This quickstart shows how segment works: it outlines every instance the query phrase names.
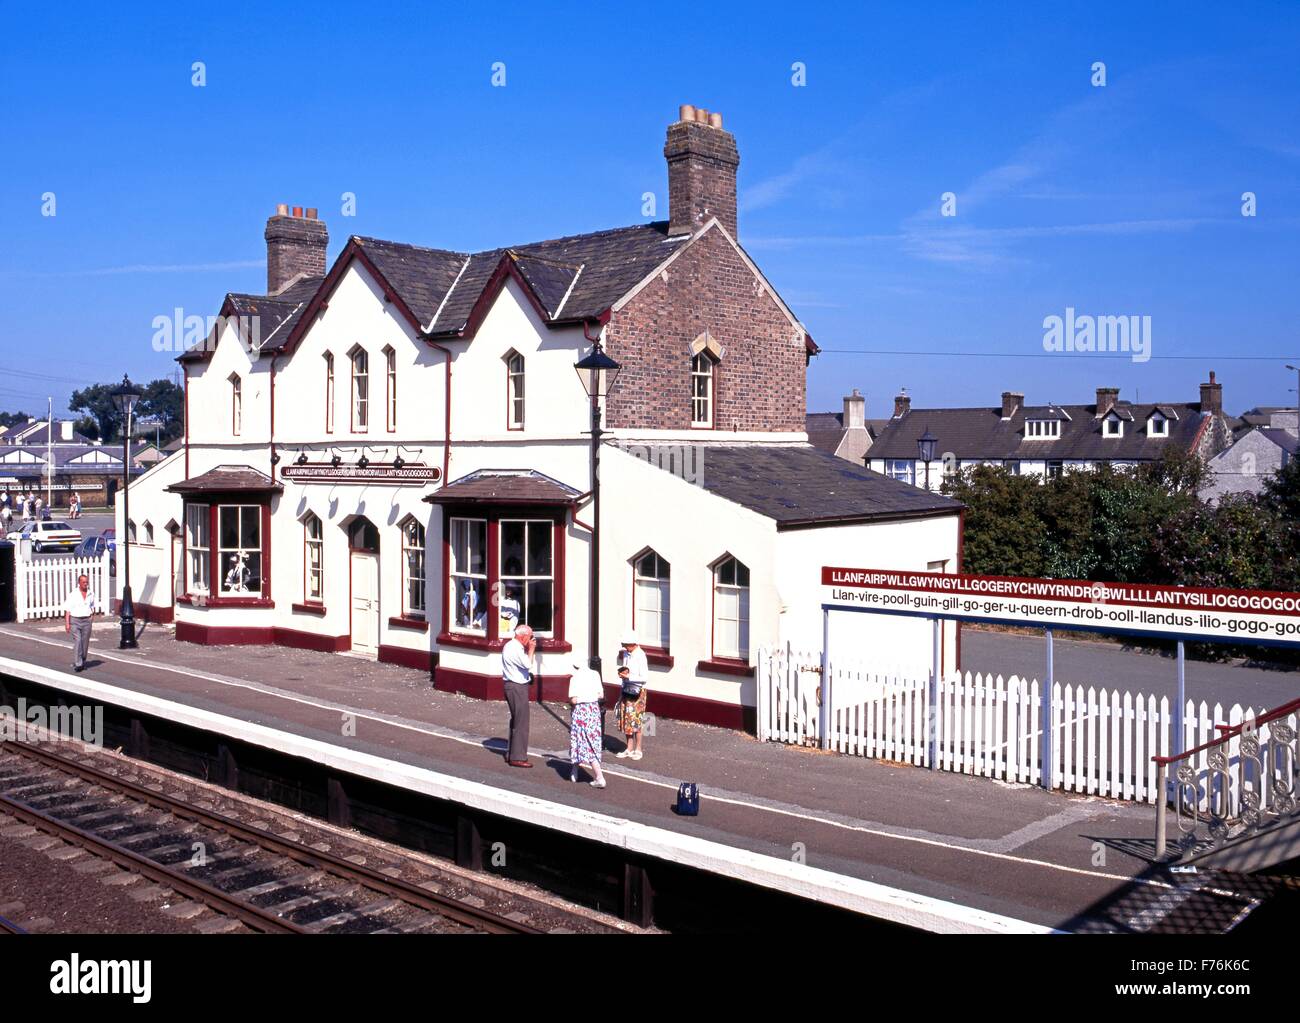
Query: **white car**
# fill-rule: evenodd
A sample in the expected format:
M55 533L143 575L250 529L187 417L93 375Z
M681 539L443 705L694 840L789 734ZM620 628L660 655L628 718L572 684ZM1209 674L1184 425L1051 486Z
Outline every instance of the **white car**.
M30 536L33 553L39 553L49 550L72 552L82 540L81 531L71 528L66 522L50 521L28 522L19 529L9 533L6 539L17 544Z

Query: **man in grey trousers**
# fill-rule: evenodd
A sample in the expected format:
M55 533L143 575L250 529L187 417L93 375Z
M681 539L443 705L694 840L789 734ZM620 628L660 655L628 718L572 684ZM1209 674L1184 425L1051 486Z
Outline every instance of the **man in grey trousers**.
M514 636L504 644L501 656L504 694L509 710L509 744L506 759L509 766L519 768L530 768L534 765L527 759L530 721L530 695L533 659L536 651L536 640L530 627L522 623L514 631Z
M65 629L73 638L73 667L75 672L81 672L84 668L90 642L92 621L95 613L96 597L89 589L89 580L87 575L83 574L78 577L77 588L71 591L65 602Z

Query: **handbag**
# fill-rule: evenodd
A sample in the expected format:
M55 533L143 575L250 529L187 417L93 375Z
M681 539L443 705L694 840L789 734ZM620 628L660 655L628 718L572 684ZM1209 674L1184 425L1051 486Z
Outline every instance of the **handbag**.
M699 811L699 796L698 787L695 783L683 782L679 786L675 811L680 815L687 816L697 816Z

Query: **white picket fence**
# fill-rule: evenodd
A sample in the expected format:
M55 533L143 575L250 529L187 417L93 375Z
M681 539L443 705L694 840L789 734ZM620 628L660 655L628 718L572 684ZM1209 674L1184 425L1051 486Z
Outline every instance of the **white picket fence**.
M1072 792L1154 803L1157 797L1156 766L1150 757L1169 754L1174 722L1169 699L1088 686L1054 683L1051 696L1052 787ZM940 682L935 720L936 769L1028 784L1042 784L1042 694L1038 680L968 673L951 675ZM830 669L829 748L841 753L929 767L929 679L871 671L859 664L832 663ZM758 667L758 738L800 745L820 743L820 703L823 693L819 654L786 649L760 652ZM1209 706L1188 701L1184 712L1184 749L1192 749L1218 737L1217 725L1240 724L1248 713L1263 714L1263 708ZM1196 757L1197 778L1207 778L1207 752ZM1231 762L1237 762L1239 739L1226 749ZM1201 799L1209 799L1209 785L1201 785ZM1268 739L1269 726L1260 728L1260 740ZM1294 714L1285 720L1294 730L1297 719Z
M101 614L108 611L111 594L110 555L107 550L98 558L86 558L73 555L44 555L39 558L25 558L20 555L15 559L17 621L61 617L64 612L64 603L69 593L76 587L79 575L86 574L89 578L89 589L97 596L96 607Z

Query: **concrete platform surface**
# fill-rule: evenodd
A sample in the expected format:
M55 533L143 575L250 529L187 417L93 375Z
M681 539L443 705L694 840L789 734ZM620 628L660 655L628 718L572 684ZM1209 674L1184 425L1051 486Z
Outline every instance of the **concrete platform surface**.
M95 625L88 669L83 677L555 802L597 811L784 859L802 858L812 866L1046 926L1070 929L1129 929L1112 909L1148 892L1157 903L1170 889L1161 879L1144 877L1155 828L1153 807L1057 793L982 779L759 742L744 733L660 719L639 763L613 757L623 744L607 714L606 790L568 781L567 707L532 705L532 772L504 765L505 705L432 690L427 674L349 656L273 647L205 647L176 642L163 627L147 626L136 651L117 650L117 624L110 620ZM71 653L60 622L0 626L0 655L67 672ZM680 818L670 810L682 779L700 784L703 804L699 818Z

